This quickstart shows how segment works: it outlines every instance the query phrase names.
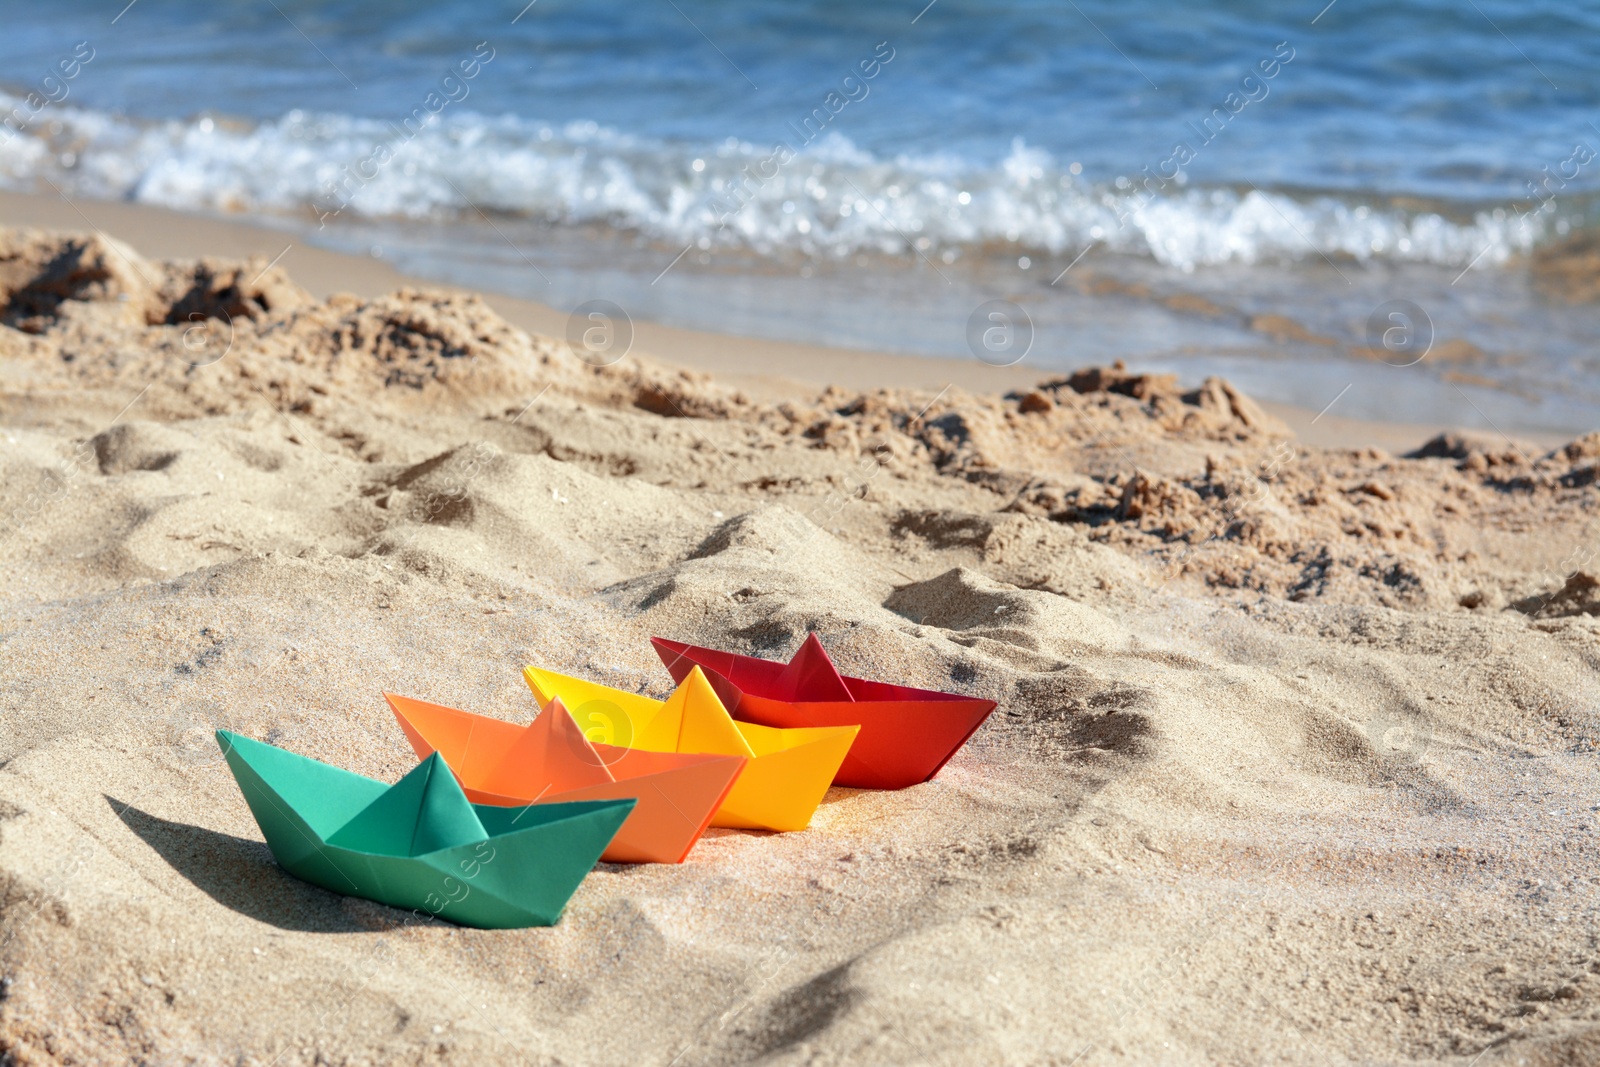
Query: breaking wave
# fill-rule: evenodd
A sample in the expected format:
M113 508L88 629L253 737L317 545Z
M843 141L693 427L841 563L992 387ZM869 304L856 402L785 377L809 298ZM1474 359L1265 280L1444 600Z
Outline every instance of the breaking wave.
M1071 256L1093 243L1180 269L1341 257L1464 265L1501 263L1565 225L1548 213L1519 217L1513 207L1444 213L1340 197L1244 189L1169 185L1170 193L1141 198L1131 182L1091 183L1019 139L1003 159L984 161L945 156L876 157L831 131L807 144L793 132L785 149L735 140L695 145L633 136L588 121L557 126L461 110L409 125L298 110L257 125L211 116L148 123L92 109L49 107L22 133L0 142L0 183L11 189L138 201L183 209L291 215L307 221L350 216L448 221L482 212L565 225L604 224L672 244L741 248L768 255L848 256L859 252L916 253L950 262L979 248L1013 245L1020 250ZM20 102L0 92L0 109Z

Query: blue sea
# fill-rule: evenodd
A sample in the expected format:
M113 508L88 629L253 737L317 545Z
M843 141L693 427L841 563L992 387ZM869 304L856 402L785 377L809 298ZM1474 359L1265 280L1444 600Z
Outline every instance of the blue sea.
M1594 227L1600 174L1600 6L1564 3L1426 0L1408 3L905 2L610 0L467 3L139 0L8 5L0 62L0 186L257 218L320 244L382 257L411 272L569 307L609 298L637 318L744 334L970 359L973 309L1000 299L1024 308L1032 329L1025 359L1042 373L1114 359L1190 377L1223 372L1259 395L1350 415L1556 432L1592 429L1600 390L1596 307L1549 285L1538 264L1556 263Z

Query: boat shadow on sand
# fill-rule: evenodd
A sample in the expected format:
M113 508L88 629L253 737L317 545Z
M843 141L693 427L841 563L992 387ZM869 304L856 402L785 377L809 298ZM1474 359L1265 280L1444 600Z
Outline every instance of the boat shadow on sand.
M279 867L265 843L156 817L108 795L104 797L124 824L184 878L218 903L236 912L287 931L322 933L370 932L392 926L407 925L404 912L353 898L346 898L293 878Z

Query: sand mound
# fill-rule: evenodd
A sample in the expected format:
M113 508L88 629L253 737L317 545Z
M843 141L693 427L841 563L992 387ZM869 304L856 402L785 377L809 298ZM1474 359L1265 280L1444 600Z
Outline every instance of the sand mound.
M1446 434L1407 454L1305 448L1231 385L1095 367L1009 395L831 390L759 404L704 377L634 357L597 369L560 342L515 331L474 297L419 290L316 302L266 264L153 263L98 237L0 236L0 354L7 416L0 474L0 644L0 1062L770 1062L1574 1063L1593 1049L1596 641L1600 636L1592 547L1600 434L1547 453L1501 439ZM651 633L780 657L816 631L846 672L986 695L1001 707L935 781L896 794L834 789L806 834L713 833L681 868L597 868L553 930L460 931L302 885L277 871L209 737L222 726L392 781L414 761L378 693L389 689L526 722L534 709L517 670L529 661L660 696L671 683L647 645Z
M703 377L633 361L627 367L590 367L563 343L531 337L508 326L476 296L408 289L372 302L339 295L319 305L275 266L207 260L156 265L109 239L8 230L0 244L0 321L38 339L31 343L13 337L3 351L23 357L17 369L38 383L43 400L56 390L148 390L141 402L169 417L235 412L265 405L303 415L334 396L347 405L382 395L386 403L463 410L533 395L558 382L571 394L626 402L657 413L720 415L739 399L708 384Z

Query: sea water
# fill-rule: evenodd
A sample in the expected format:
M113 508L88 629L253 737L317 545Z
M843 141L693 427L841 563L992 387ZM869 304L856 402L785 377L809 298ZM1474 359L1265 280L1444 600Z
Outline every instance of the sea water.
M1435 0L1407 3L908 2L904 3L559 0L459 3L137 1L128 5L64 1L9 9L0 43L0 184L15 189L255 217L325 246L381 256L412 272L570 307L607 298L637 318L738 333L972 359L973 313L996 299L1022 308L1029 337L1024 360L1042 373L1113 359L1195 377L1225 372L1259 395L1352 415L1563 431L1592 429L1600 387L1595 307L1532 268L1580 245L1593 224L1600 166L1600 10L1591 5Z

